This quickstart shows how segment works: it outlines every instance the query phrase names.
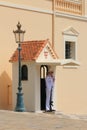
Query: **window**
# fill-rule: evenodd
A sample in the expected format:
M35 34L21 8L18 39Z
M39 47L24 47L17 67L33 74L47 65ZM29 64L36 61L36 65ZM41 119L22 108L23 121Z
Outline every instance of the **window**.
M78 44L77 41L78 41L78 37L79 33L72 27L68 27L70 28L65 29L62 34L63 34L64 44L63 42L64 46L64 50L63 55L64 53L64 58L61 62L62 65L64 65L64 67L75 67L76 65L76 67L80 65L81 64L77 61L78 49L77 51L78 47L77 49Z
M65 59L74 59L75 61L75 42L67 41L65 41Z
M22 76L22 80L28 80L28 69L26 65L23 65L22 68L22 74L21 72Z
M41 74L40 72L41 78L41 79L45 79L48 71L48 66L44 65L41 65L41 71L40 69Z

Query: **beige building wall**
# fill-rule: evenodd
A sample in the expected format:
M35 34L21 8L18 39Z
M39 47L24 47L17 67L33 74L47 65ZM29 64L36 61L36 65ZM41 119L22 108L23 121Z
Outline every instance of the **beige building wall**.
M20 0L22 1L14 0L16 1L12 0L3 0L3 4L4 3L10 2L8 3L11 4L15 4L16 6L16 4L24 6L28 6L27 7L29 6L35 8L39 8L48 10L52 10L52 1L48 0L38 0L38 2L35 0L30 1L32 0ZM2 0L0 0L1 1L2 3Z
M83 0L85 1L85 14L87 17L87 0Z
M84 17L84 14L87 18L87 0L82 0L82 14Z
M87 44L86 43L87 39L85 33L86 35L86 29L87 23L84 21L83 21L72 19L57 17L56 18L56 25L55 23L56 28L55 30L56 38L55 39L56 43L55 45L56 53L57 51L60 58L60 59L64 59L64 44L63 31L70 27L73 27L79 34L77 38L77 51L76 53L77 57L77 61L81 62L80 63L80 66L76 67L69 66L68 68L64 66L58 67L57 68L56 78L57 78L55 90L56 96L56 100L58 109L68 113L80 113L80 114L84 112L86 115L87 111L87 98L86 94L87 90L86 84L87 70L87 61L85 57L86 53Z

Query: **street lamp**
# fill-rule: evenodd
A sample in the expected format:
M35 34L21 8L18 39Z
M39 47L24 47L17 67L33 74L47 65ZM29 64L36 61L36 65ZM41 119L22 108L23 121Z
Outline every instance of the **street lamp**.
M15 111L24 112L25 110L23 98L22 88L21 77L21 54L20 56L21 48L21 43L22 43L24 39L24 35L25 31L21 30L21 25L19 21L17 25L17 30L13 31L13 32L15 36L16 43L18 43L18 70L19 68L18 77L18 87L17 100Z

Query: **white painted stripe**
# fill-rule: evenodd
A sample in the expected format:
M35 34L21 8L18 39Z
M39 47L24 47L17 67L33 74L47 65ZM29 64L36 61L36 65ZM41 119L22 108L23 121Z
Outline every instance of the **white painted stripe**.
M0 2L0 6L2 6L14 8L25 10L38 12L42 13L53 14L53 11L40 9L41 8L34 8L29 6L23 5L15 4L8 2Z
M83 16L79 16L78 14L78 16L71 14L69 14L61 12L55 12L56 17L57 16L64 17L72 19L80 20L85 21L87 22L87 17Z
M78 20L87 21L87 17L85 16L78 16L70 14L59 12L58 11L56 12L49 10L45 10L40 8L36 8L24 5L19 4L21 5L18 4L14 4L9 2L5 2L1 1L0 4L0 6L4 6L7 7L20 9L25 10L32 11L36 12L49 14L53 15L54 14L56 16L69 18Z

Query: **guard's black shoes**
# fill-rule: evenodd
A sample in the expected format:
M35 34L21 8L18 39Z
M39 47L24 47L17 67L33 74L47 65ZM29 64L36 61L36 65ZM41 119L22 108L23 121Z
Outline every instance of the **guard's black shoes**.
M51 112L51 110L47 110L44 112Z
M50 111L52 112L56 110L52 109Z

